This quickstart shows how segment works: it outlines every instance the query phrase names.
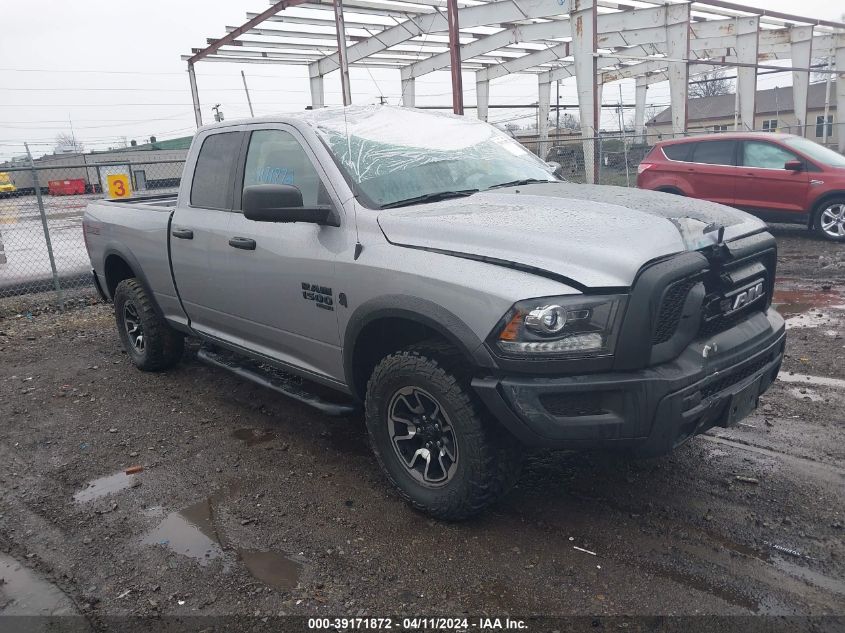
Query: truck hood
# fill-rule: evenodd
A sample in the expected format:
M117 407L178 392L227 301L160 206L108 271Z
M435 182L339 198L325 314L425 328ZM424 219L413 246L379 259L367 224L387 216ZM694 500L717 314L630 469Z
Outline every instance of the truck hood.
M459 256L483 258L539 269L587 287L629 287L644 264L657 258L685 251L699 250L717 242L718 230L704 231L713 223L724 226L724 241L760 231L766 224L746 213L718 204L669 194L630 188L559 183L540 183L478 193L468 197L381 211L377 221L388 241L397 245L445 252Z

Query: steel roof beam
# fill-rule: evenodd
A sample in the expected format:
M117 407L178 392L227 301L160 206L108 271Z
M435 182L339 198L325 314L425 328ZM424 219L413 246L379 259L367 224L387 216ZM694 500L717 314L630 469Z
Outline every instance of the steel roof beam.
M305 0L281 0L271 5L268 9L252 18L240 27L228 34L191 56L188 60L188 64L193 64L207 56L216 52L221 47L231 42L248 30L259 24L268 18L273 16L284 9L302 4Z
M470 59L476 55L493 51L512 43L529 42L538 39L571 38L571 25L568 21L553 21L514 26L462 46L461 51L462 59ZM635 31L643 29L653 31L648 27L656 22L665 21L665 7L648 8L621 14L598 14L598 33L604 33L624 31L626 36ZM402 79L409 79L448 67L449 63L449 55L440 53L417 63L402 71ZM650 33L642 40L651 42L654 36ZM601 37L598 38L601 46ZM635 44L639 42L629 42Z
M566 12L571 0L563 0L562 6L558 1L544 0L500 0L483 5L462 8L457 11L460 28L474 27L533 18L542 18ZM419 16L385 30L373 37L358 43L348 49L350 61L360 59L425 33L448 30L448 21L441 12ZM318 61L315 70L317 74L326 74L338 68L337 55L332 55Z

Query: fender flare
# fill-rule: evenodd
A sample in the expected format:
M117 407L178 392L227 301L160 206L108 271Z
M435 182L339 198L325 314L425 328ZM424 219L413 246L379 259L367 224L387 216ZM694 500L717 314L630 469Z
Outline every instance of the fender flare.
M356 347L360 334L368 324L382 318L401 318L421 324L439 333L452 344L476 367L495 369L497 365L479 337L457 316L445 308L433 302L415 297L403 295L386 295L365 302L356 308L347 323L343 339L343 366L346 383L354 390L356 386L354 376L354 359L356 355Z
M125 261L132 271L135 278L138 279L149 297L153 307L159 317L164 318L163 312L160 307L157 301L150 285L142 268L137 260L128 249L117 244L109 243L104 250L103 261L104 280L105 284L104 291L109 294L108 286L108 282L105 277L106 263L109 257L113 255L119 257ZM115 297L109 296L109 299L113 302Z

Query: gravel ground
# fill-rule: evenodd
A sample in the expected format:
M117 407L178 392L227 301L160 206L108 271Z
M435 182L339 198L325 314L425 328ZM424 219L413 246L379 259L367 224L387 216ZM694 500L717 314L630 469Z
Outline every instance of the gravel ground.
M179 367L161 375L135 371L120 348L109 305L78 306L63 313L41 310L0 320L0 613L81 614L79 630L111 630L123 615L146 618L205 615L242 617L227 620L227 630L247 629L279 614L307 616L405 615L590 616L584 626L604 631L601 618L616 616L796 616L764 621L787 630L841 630L843 619L805 620L805 616L845 616L845 374L842 320L845 316L845 248L814 239L801 228L775 227L780 249L779 309L788 317L791 329L782 377L764 397L757 412L733 430L717 429L658 460L634 461L598 454L541 453L530 457L517 487L481 517L458 524L439 523L411 510L388 488L369 451L361 419L333 419L197 362L189 354ZM751 631L754 619L729 620Z

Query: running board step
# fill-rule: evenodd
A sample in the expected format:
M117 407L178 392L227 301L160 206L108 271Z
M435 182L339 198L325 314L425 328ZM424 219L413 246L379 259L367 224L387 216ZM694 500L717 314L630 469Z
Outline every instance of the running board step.
M197 353L197 359L209 365L224 369L244 379L308 405L330 416L347 416L358 412L358 407L349 402L339 402L333 401L318 393L317 389L329 391L315 384L311 390L308 381L265 364L260 364L249 359L225 351L203 347Z

